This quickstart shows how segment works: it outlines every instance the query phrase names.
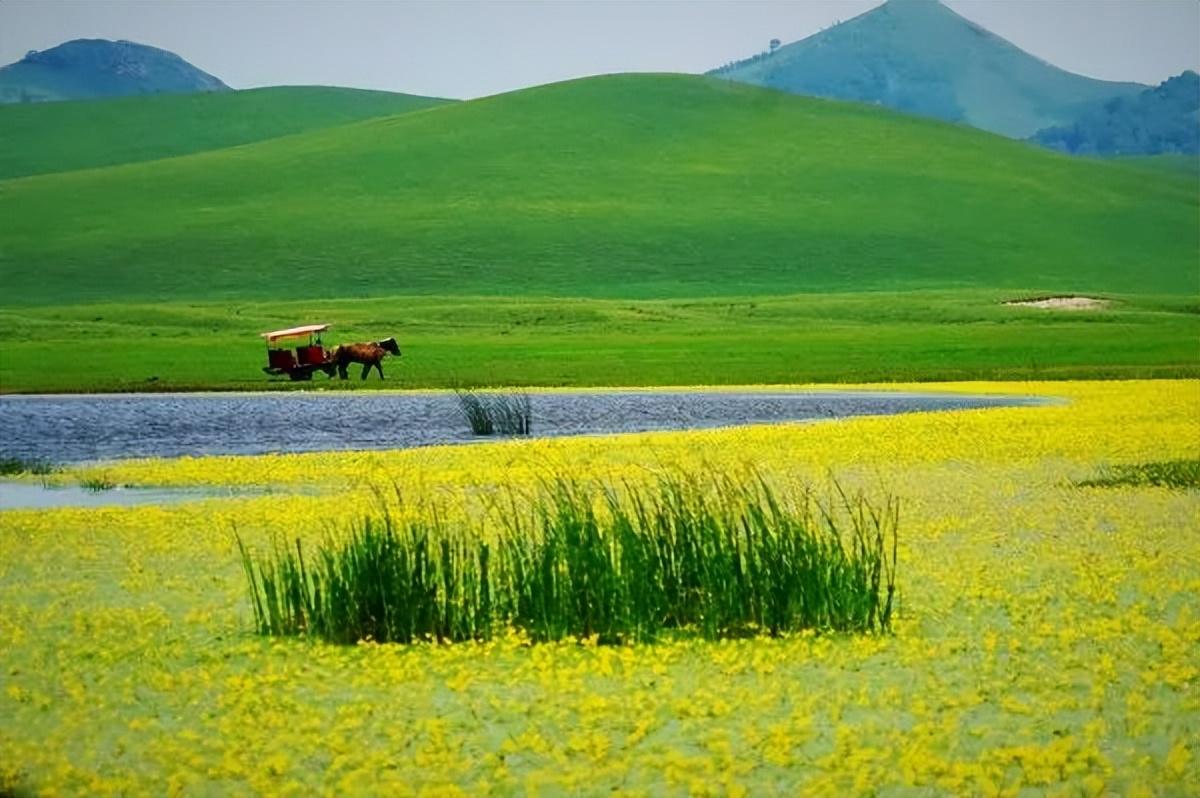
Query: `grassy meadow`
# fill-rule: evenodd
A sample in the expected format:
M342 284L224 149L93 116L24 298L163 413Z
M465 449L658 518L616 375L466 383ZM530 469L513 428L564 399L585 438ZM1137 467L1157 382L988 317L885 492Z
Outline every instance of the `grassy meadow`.
M1200 460L1200 381L1140 381L937 384L936 390L1037 394L1066 400L1056 404L733 429L497 443L406 451L132 461L51 475L63 482L101 478L121 484L273 486L275 494L152 507L0 513L0 712L0 772L13 788L36 794L534 794L749 795L783 792L811 795L1184 796L1199 790L1200 664L1194 645L1200 630L1200 496L1194 482L1175 487L1143 481L1086 484L1147 463ZM889 493L900 500L896 611L891 634L800 633L711 641L691 635L638 645L598 645L590 639L533 644L516 631L478 643L341 645L257 635L235 534L257 555L299 538L307 548L349 539L363 517L440 518L444 524L477 523L552 475L645 485L672 469L738 475L750 468L783 493L803 484L828 498L832 479L877 500Z
M0 106L0 180L33 175L64 172L151 161L241 145L382 116L390 116L443 104L445 100L393 93L331 87L289 86L226 92L132 97L100 101L56 102Z
M1195 301L1186 297L1114 295L1108 309L1092 312L1052 311L1002 305L1003 301L1037 293L979 290L805 295L676 300L624 300L451 297L406 297L278 303L218 303L118 304L0 309L0 325L7 333L0 365L0 387L4 392L294 389L298 384L262 374L266 358L260 332L303 322L334 322L325 343L397 336L404 355L384 361L386 380L360 381L357 367L346 384L318 373L305 389L436 388L479 385L524 386L680 385L956 379L1195 376L1200 372L1200 318Z
M986 133L861 105L798 97L709 78L679 75L623 75L577 80L461 103L347 90L300 88L0 109L10 147L0 172L0 270L6 279L0 309L7 340L0 362L0 392L265 388L257 332L316 320L335 323L334 342L397 336L407 356L390 370L403 386L527 385L692 384L999 378L1191 376L1198 367L1200 205L1193 174L1158 162L1073 159ZM1109 297L1117 301L1102 313L1070 314L999 307L1003 300L1062 293Z
M411 295L478 295L641 299L970 287L1086 293L1197 294L1196 251L1200 228L1195 181L1165 172L1151 178L1138 166L1065 157L983 132L863 106L798 97L711 79L678 75L624 75L578 80L164 160L14 179L0 182L0 269L6 276L4 307L149 301L275 301Z

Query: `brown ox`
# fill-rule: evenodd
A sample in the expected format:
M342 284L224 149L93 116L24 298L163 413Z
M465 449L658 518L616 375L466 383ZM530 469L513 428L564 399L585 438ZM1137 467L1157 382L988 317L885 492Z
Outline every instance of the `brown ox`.
M389 353L399 356L401 352L394 338L389 338L376 342L345 344L337 346L330 352L328 363L335 365L342 380L348 379L348 366L352 363L363 364L361 378L365 380L373 367L378 371L380 378L384 379L381 362Z

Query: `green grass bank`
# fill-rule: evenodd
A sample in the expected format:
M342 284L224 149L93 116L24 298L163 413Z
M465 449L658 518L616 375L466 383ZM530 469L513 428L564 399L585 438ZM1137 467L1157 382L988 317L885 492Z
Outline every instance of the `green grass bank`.
M0 310L5 341L0 363L0 388L5 392L61 392L294 388L297 384L270 379L260 371L266 360L260 332L306 322L334 323L325 343L397 337L404 356L384 361L387 380L360 382L355 368L345 384L319 374L301 387L338 389L451 387L465 385L563 386L736 384L961 379L1200 376L1200 309L1195 300L1175 297L1113 296L1113 304L1101 311L1051 311L1002 305L1003 301L1029 294L993 291L826 294L662 301L435 297L409 297L282 303L221 303L66 306Z

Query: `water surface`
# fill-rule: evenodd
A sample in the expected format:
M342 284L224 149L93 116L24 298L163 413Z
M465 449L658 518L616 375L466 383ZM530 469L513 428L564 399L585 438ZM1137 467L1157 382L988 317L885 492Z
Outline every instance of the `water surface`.
M73 396L0 396L0 456L42 460L59 464L141 457L162 457L401 448L479 440L471 435L454 394L442 393L286 393L196 394L120 394ZM688 429L926 411L1037 404L1043 400L1025 397L842 391L750 392L590 391L532 394L533 435L552 436Z
M120 487L104 490L96 490L77 485L45 485L35 482L0 479L0 510L21 509L45 509L63 507L97 508L102 507L168 504L210 498L225 498L248 495L260 495L265 492L259 489L247 490L232 490L228 488L162 488Z

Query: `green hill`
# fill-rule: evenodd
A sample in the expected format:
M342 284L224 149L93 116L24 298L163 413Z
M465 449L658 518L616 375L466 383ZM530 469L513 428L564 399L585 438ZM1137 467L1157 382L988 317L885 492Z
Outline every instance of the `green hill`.
M1193 181L1164 174L1149 182L1143 169L1117 163L1077 160L982 132L860 105L804 98L714 79L676 75L625 75L580 80L174 159L0 182L0 270L6 279L5 304L60 304L95 301L350 297L425 294L659 297L972 287L1075 292L1196 293L1200 216Z
M1189 177L1200 194L1200 156L1194 155L1172 154L1119 156L1113 159L1124 164L1136 166L1155 173Z
M936 0L892 0L873 10L797 42L712 71L710 75L799 94L876 103L908 112L966 124L1016 138L1026 138L1043 128L1070 123L1091 104L1117 97L1132 97L1148 87L1138 84L1100 81L1059 69L962 17Z
M448 101L395 93L328 87L273 87L260 89L184 95L162 95L93 101L0 105L0 179L152 160L226 147L363 120L431 107Z

